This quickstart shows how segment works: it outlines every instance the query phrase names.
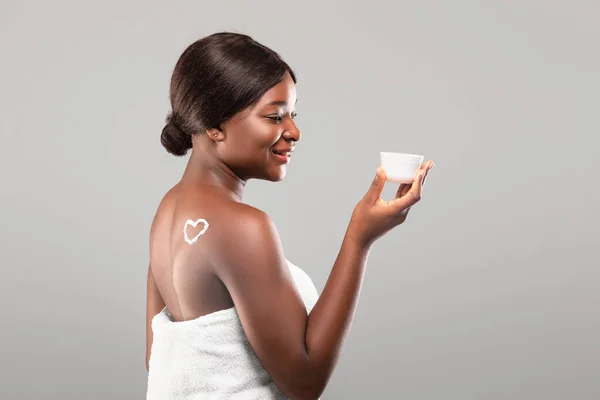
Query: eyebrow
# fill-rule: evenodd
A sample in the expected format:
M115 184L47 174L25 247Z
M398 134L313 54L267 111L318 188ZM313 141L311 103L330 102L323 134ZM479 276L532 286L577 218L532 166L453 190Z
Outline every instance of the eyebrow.
M266 106L270 106L274 105L279 106L286 106L288 105L287 101L281 100L277 100L272 102L271 102L266 105ZM296 100L296 104L298 101L298 97Z

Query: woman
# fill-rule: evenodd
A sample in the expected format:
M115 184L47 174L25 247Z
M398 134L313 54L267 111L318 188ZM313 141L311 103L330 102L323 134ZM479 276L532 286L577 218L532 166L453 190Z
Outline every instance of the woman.
M353 318L369 251L375 240L404 221L411 206L419 200L424 180L433 163L424 162L413 184L400 186L396 199L390 202L381 200L380 195L386 180L385 172L379 168L371 187L355 208L338 255L320 299L311 280L303 271L286 260L276 229L266 213L242 203L243 190L249 178L282 181L292 152L302 136L295 122L296 78L291 68L274 52L245 35L219 32L195 42L185 50L176 64L170 87L171 112L162 133L161 142L170 153L181 156L192 150L183 178L162 199L152 225L150 237L150 261L147 284L147 337L148 399L236 398L243 399L317 399L324 390L336 364Z

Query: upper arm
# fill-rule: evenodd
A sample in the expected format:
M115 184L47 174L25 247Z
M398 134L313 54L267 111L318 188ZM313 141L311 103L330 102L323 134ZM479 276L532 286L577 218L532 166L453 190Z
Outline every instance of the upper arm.
M151 267L148 267L147 284L146 325L146 368L149 369L149 361L153 339L153 335L151 323L154 316L158 314L166 305L159 292L153 277Z
M221 240L224 245L218 253L215 267L218 275L229 291L248 339L260 362L279 388L290 397L310 393L312 382L308 368L308 356L305 344L305 337L307 322L307 312L287 265L276 228L265 213L248 207L235 220L227 229L227 233Z

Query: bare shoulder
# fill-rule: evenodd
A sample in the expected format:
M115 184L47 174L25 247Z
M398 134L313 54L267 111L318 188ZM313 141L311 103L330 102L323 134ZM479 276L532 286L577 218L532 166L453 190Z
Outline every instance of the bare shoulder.
M278 232L273 222L266 212L252 206L241 203L227 205L227 209L220 212L216 222L219 223L218 233L220 246L219 254L222 261L227 261L227 264L234 264L242 258L250 255L255 251L270 249L280 250Z
M274 224L266 212L249 205L241 203L237 203L231 208L230 221L233 232L230 233L245 235L257 233L260 234L268 233L268 231L275 228Z

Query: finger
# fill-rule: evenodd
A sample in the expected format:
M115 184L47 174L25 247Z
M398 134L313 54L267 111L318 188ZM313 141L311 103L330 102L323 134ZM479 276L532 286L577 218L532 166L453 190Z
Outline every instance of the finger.
M410 189L411 189L412 183L408 184L407 184L402 183L399 187L396 193L396 198L399 198L407 194ZM422 163L419 169L415 175L415 176L420 172L424 170L426 172L425 177L423 181L423 187L427 176L428 171L434 166L432 165L434 165L432 161L429 161Z
M375 177L368 192L366 193L365 198L369 203L373 204L379 199L384 187L387 177L385 171L383 167L379 166Z
M429 161L427 164L427 168L422 184L422 188L424 187L428 176L429 171L435 166L435 163L433 161Z
M403 196L407 193L410 188L411 184L402 183L397 190L395 198L399 198Z
M402 196L402 192L406 187L406 183L401 183L399 187L398 185L398 190L396 190L396 198Z
M394 199L390 204L394 209L395 212L401 212L417 203L421 198L421 192L423 181L425 177L427 170L420 170L415 177L410 189L405 195L399 198Z

